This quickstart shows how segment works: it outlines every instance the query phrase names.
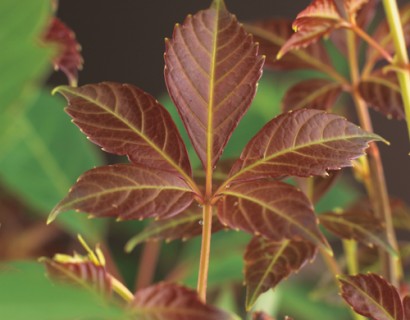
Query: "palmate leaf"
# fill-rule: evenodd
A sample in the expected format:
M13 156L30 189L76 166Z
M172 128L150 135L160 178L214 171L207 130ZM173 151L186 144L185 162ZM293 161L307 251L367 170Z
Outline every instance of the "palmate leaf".
M299 13L292 25L293 29L296 31L282 47L278 54L278 58L280 58L289 51L292 50L306 47L320 39L322 37L327 35L335 29L348 26L348 24L341 16L336 5L333 0L314 0L306 9Z
M183 241L202 234L202 208L200 208L196 202L193 202L189 208L174 217L151 222L145 229L128 241L125 248L127 252L132 251L134 247L143 242L148 241L153 241L164 240L168 242L178 239L182 239ZM212 219L212 232L217 232L224 228L217 218Z
M207 305L200 301L199 297L195 291L175 284L167 283L161 283L156 285L140 290L135 294L134 298L129 307L134 319L143 320L179 320L183 319L208 320L235 320L237 318L214 307Z
M245 280L247 287L246 307L249 310L253 305L260 294L276 286L279 282L304 266L306 262L313 260L317 251L315 246L309 242L303 241L284 240L280 241L271 241L258 237L254 237L249 244L246 249L244 257L245 263Z
M254 23L245 25L246 30L253 34L255 41L259 43L259 53L266 55L266 59L265 66L275 69L283 70L304 69L315 69L322 70L323 64L327 68L331 68L330 60L324 47L321 43L316 43L306 48L298 50L291 50L289 53L279 60L277 59L277 55L280 49L291 36L294 33L292 29L292 22L284 19L276 19L272 20L259 21Z
M282 100L282 109L284 112L304 108L323 110L329 111L333 107L336 100L342 91L342 87L340 84L330 80L324 79L308 79L298 83L289 88Z
M168 112L151 96L138 88L128 84L122 84L110 82L97 83L76 88L65 86L57 87L54 91L62 94L68 100L67 112L73 119L73 121L93 142L102 147L105 151L120 155L127 155L131 162L155 168L177 172L186 180L190 181L191 169L185 146L179 133Z
M329 213L321 214L319 217L321 224L327 229L343 239L353 239L366 245L371 246L375 245L382 248L391 254L398 255L383 237L383 232L384 228L382 222L367 212L358 210L349 210L341 214L335 213Z
M49 217L48 223L54 220L59 213L70 210L85 212L92 216L105 217L116 217L121 220L140 219L151 217L161 218L170 217L179 213L189 206L193 199L192 189L175 173L132 164L118 164L100 167L88 171L81 176L65 198L54 208Z
M354 276L344 276L339 278L341 285L341 292L342 296L353 308L357 313L375 320L405 320L403 306L397 289L382 278L375 274L361 274Z
M400 120L405 118L404 106L399 85L396 74L392 72L385 74L381 72L375 72L361 81L358 86L358 89L362 97L367 103L368 105L389 118L394 118Z
M252 36L247 34L233 15L228 12L222 0L215 0L210 8L187 18L183 25L176 24L172 39L166 41L165 65L165 77L168 91L180 114L193 145L204 167L210 170L214 167L233 131L248 108L255 94L258 81L261 75L264 58L258 55L258 47L253 41Z
M221 194L223 196L218 205L218 216L222 223L233 229L240 229L258 236L260 235L270 240L276 241L280 241L284 239L301 240L303 239L322 247L326 250L330 250L326 241L320 232L317 225L317 220L314 214L312 205L303 193L291 185L278 181L258 180L233 184L224 190Z
M356 158L363 154L363 150L368 146L369 141L376 140L382 140L379 136L364 131L357 126L349 122L345 118L335 115L316 110L302 109L280 115L269 122L260 131L246 146L239 159L234 165L231 172L229 181L270 177L276 178L290 175L304 177L316 175L326 175L326 170L335 170L351 165L351 160Z
M79 44L76 40L74 32L67 27L60 19L54 17L50 24L44 38L45 43L57 44L59 47L59 52L53 59L53 63L56 70L61 69L68 78L70 85L75 86L77 85L78 77L78 70L81 70L83 65L83 59L80 52L81 48Z

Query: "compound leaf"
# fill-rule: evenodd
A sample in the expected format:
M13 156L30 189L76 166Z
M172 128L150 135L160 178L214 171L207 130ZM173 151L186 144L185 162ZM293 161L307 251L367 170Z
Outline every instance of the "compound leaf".
M403 306L397 289L390 284L378 275L374 274L360 274L355 276L344 276L339 278L341 285L341 292L342 296L353 308L357 313L375 320L404 320Z
M335 115L316 110L302 109L280 115L269 122L260 131L246 146L239 159L232 168L230 181L271 177L276 178L291 175L304 177L315 175L326 175L326 170L334 170L351 165L351 160L360 156L371 140L382 140L379 136L364 131L357 126L349 122L345 118Z
M52 222L59 213L70 210L76 210L100 217L116 217L122 220L135 219L141 219L149 217L165 218L175 215L187 208L193 199L192 189L175 173L132 164L118 164L100 167L88 171L81 176L65 198L51 212L48 222Z
M304 108L323 110L329 111L333 107L336 100L342 91L342 88L340 84L330 80L324 79L309 79L299 82L288 89L282 101L282 109L284 112Z
M190 180L191 168L185 146L179 133L168 112L153 97L133 85L108 82L96 84L91 84L76 88L65 86L57 87L54 91L62 94L68 100L67 112L73 119L74 123L95 143L108 152L120 155L127 155L131 162L164 170L176 171L187 180Z
M220 156L229 138L240 120L248 108L256 92L257 82L261 75L264 58L258 55L258 45L254 43L251 35L247 34L233 15L228 12L222 0L215 0L210 8L187 18L183 25L176 24L172 39L166 41L165 65L165 77L169 93L179 112L194 147L204 167L212 170Z
M233 229L240 229L258 236L260 235L272 241L280 241L284 239L299 240L306 240L324 248L330 250L326 241L320 232L317 225L317 221L311 204L304 194L291 185L279 181L257 180L243 183L235 183L221 192L222 198L219 203L218 208L218 216L222 223Z
M172 283L162 283L140 290L136 293L133 300L130 304L130 310L135 319L142 320L174 320L187 319L206 320L210 319L221 320L233 320L237 318L216 308L202 303L195 291Z
M307 261L313 260L317 251L314 245L305 241L284 240L280 241L271 241L258 237L254 237L248 245L246 249L244 257L245 263L245 280L247 287L246 305L248 310L251 308L260 294L274 287L282 280L303 267Z

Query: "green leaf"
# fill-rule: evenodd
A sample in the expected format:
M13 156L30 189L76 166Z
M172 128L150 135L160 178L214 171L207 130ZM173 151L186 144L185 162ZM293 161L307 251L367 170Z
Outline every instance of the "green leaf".
M355 311L360 314L375 320L405 320L403 306L398 292L396 288L385 280L380 276L376 274L361 274L354 276L343 276L339 278L341 285L341 292L342 296Z
M130 304L130 309L136 320L179 320L184 319L207 320L233 320L237 319L236 317L216 308L201 302L196 291L171 283L162 283L137 291L132 302Z
M60 283L53 283L46 277L44 268L41 264L33 262L16 262L14 263L0 265L0 318L14 320L58 320L77 319L85 320L100 319L121 320L128 319L125 311L119 309L117 306L110 304L99 296L89 291L82 288Z
M316 247L310 243L305 241L294 241L290 240L274 241L269 241L260 237L254 237L249 244L246 249L244 257L245 263L245 279L247 287L246 307L248 311L253 305L260 294L276 286L280 281L299 270L304 266L306 262L313 260L316 254Z
M301 109L281 115L273 119L261 129L257 135L253 137L243 151L240 158L233 166L228 182L269 177L278 178L290 175L303 177L321 175L326 175L328 170L335 170L352 165L351 161L363 154L364 150L372 140L383 140L379 136L364 131L357 126L342 117L316 110Z
M223 1L214 1L210 9L201 11L193 16L189 16L182 25L176 24L172 40L166 40L165 67L165 77L168 91L177 108L194 147L203 165L208 171L213 169L233 131L248 108L256 92L257 83L262 73L263 57L258 55L258 47L253 41L252 36L247 34L234 16L227 11Z
M219 203L218 208L218 216L222 223L233 229L240 229L258 236L262 236L270 240L279 241L286 239L299 240L303 239L320 246L327 251L331 251L326 240L320 232L317 225L317 220L313 211L313 208L309 201L303 193L290 185L279 181L257 180L234 184L221 193L222 198Z
M54 220L57 215L68 210L74 210L87 213L94 217L116 217L121 220L142 219L149 217L163 218L170 217L179 213L189 206L193 199L193 192L177 173L155 168L131 164L117 164L95 168L84 173L70 190L69 194L56 206L50 214L48 223Z
M33 206L42 216L46 217L53 207L65 194L81 173L93 166L102 163L96 152L89 143L68 120L62 109L64 105L62 100L51 96L48 92L41 91L38 97L27 109L27 113L17 118L15 123L11 121L2 127L4 133L0 137L0 173L2 181L9 188L21 196L28 204ZM70 215L60 220L61 225L74 234L80 233L94 241L100 238L102 227L105 223L91 221L85 217ZM67 150L73 151L67 154Z

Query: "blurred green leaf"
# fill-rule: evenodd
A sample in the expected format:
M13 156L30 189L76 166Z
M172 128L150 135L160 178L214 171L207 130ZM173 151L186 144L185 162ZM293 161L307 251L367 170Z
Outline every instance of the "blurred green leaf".
M45 91L41 91L35 101L15 121L15 123L11 123L0 138L0 176L5 185L19 195L30 205L39 211L45 219L51 210L66 194L71 186L84 171L102 163L96 151L80 132L69 120L63 111L64 103L62 99L52 96ZM89 220L84 214L69 214L56 221L73 233L80 233L92 241L99 240L105 220Z
M118 307L111 305L101 297L94 293L86 290L82 288L58 283L53 283L45 276L45 268L41 264L33 262L14 262L16 263L0 265L0 318L11 320L68 320L74 319L78 320L105 319L126 319L126 314Z

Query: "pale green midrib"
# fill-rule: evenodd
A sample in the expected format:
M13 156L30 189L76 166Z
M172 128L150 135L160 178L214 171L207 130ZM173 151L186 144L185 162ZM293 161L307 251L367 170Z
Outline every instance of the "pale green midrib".
M63 204L62 206L57 205L56 209L53 210L53 212L61 212L67 208L72 209L69 207L77 203L91 199L97 197L103 196L107 194L120 192L125 191L148 190L157 190L161 191L166 190L171 190L191 192L193 191L189 188L187 188L172 186L164 186L142 185L132 187L129 186L125 187L121 187L106 189L100 192L93 193L89 195L79 198L73 200Z
M218 40L219 17L221 4L219 0L216 4L216 11L217 13L215 21L213 39L213 46L211 56L210 80L209 87L209 97L208 114L207 137L207 170L212 170L212 162L214 157L213 152L213 117L214 95L215 75L216 63L216 59Z
M386 243L381 239L379 239L376 235L364 228L359 225L346 220L342 220L338 217L327 216L323 216L318 219L323 220L325 220L336 223L341 223L339 224L345 225L362 233L377 244L382 245L389 252L395 256L397 256L397 254L394 249L390 247L390 246L386 241Z
M257 166L269 161L284 154L294 152L304 148L326 143L339 141L340 140L344 140L360 138L369 138L373 140L378 140L386 142L385 140L374 134L368 134L366 135L353 135L340 137L336 137L328 139L321 140L320 142L313 142L290 147L282 150L273 154L268 157L259 160L243 168L228 179L224 185L241 175Z
M285 214L281 211L268 205L267 203L253 197L247 196L241 193L239 193L233 192L228 190L223 190L222 194L227 195L233 196L238 198L250 201L266 209L275 213L286 220L292 224L296 225L298 228L302 230L311 237L312 241L314 239L316 243L317 243L322 247L327 250L329 250L328 249L316 235L302 225L296 220L289 216Z
M378 306L382 311L389 319L394 320L396 319L392 317L391 317L389 312L379 303L375 300L363 290L359 287L353 282L348 281L348 279L344 278L340 278L345 281L362 293L365 297L369 299L376 307Z
M286 248L288 245L290 241L289 239L285 239L281 245L280 249L278 250L272 259L265 271L253 293L248 302L247 308L251 307L254 303L259 294L257 293L259 292L262 285L262 284L267 277L274 266L279 259L283 252Z
M201 213L194 215L190 215L186 217L178 219L178 215L175 219L171 219L168 223L158 226L155 226L150 229L147 229L144 233L144 230L129 241L130 244L131 242L134 246L140 243L145 239L149 239L148 238L169 228L174 228L182 224L189 222L193 222L197 220L200 220L202 216L202 213Z
M293 109L298 109L302 107L304 105L310 102L316 98L320 96L324 93L333 89L337 89L335 88L340 87L340 83L332 83L334 82L331 83L326 85L319 89L314 91L312 94L308 95L297 104Z
M370 77L363 80L365 81L372 82L376 84L383 85L395 91L400 92L400 87L392 82L388 80L378 77Z
M193 183L193 181L189 175L165 153L159 147L154 144L148 139L136 128L124 118L119 116L114 112L98 101L87 96L73 91L66 87L58 87L52 91L57 92L61 90L63 92L65 91L73 95L95 104L124 123L135 133L139 136L151 147L159 154L185 178L187 182Z

